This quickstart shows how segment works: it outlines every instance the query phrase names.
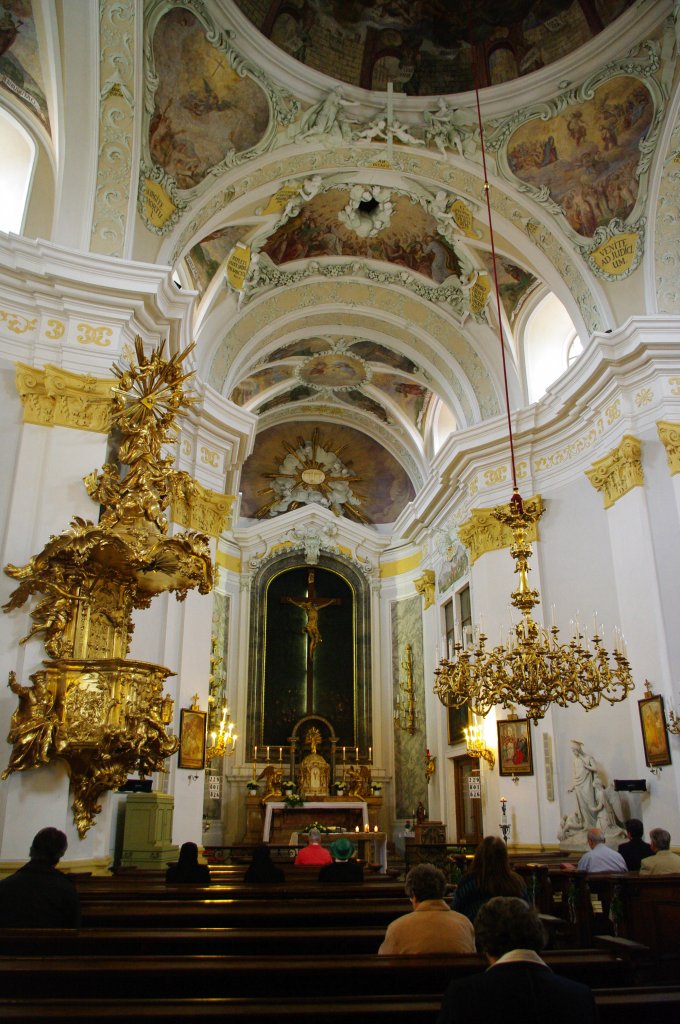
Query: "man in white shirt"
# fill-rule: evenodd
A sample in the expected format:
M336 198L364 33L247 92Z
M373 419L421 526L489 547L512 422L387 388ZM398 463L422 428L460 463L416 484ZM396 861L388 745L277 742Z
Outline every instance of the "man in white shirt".
M590 873L603 872L618 872L627 871L627 866L622 856L616 851L606 846L605 837L601 829L593 828L588 831L587 839L590 850L580 858L576 869Z

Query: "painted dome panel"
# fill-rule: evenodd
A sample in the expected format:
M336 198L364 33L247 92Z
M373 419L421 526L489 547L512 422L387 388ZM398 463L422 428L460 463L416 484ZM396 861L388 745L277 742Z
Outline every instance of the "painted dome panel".
M297 376L303 382L315 388L347 388L359 386L367 380L367 369L362 360L343 351L321 353L306 360L297 370Z
M149 147L153 160L176 180L179 189L190 189L199 184L211 169L222 162L231 150L241 153L255 146L265 133L269 122L269 105L263 90L249 77L241 77L229 64L226 54L208 42L200 22L188 11L176 7L160 20L153 37L153 53L158 84L154 99L155 106L149 127Z
M229 396L230 400L241 406L251 401L274 385L290 378L290 371L284 367L270 367L256 372L244 379L234 388Z
M569 224L580 236L591 237L597 228L608 223L613 218L626 219L636 205L639 183L636 173L640 159L640 144L649 129L654 114L654 102L648 89L637 77L619 76L609 80L597 89L592 100L572 105L563 113L547 120L535 118L524 123L509 138L507 147L508 165L517 179L538 189L547 188L552 199L560 205Z
M375 372L372 378L371 383L385 392L398 406L402 413L414 427L422 431L422 424L432 393L426 386L414 380L407 380L396 375Z
M360 356L367 362L384 364L407 373L414 373L419 368L410 359L384 346L369 340L361 340L351 345L350 350Z
M236 0L237 7L273 42L293 58L340 81L367 89L384 91L389 80L396 91L411 96L429 96L468 91L474 87L470 41L471 31L482 63L478 72L482 85L494 84L525 75L569 54L587 42L633 4L635 0L611 0L589 5L589 17L581 3L567 0L476 0L471 27L467 5L438 0L296 0L283 4L278 0Z
M312 338L293 342L276 350L266 358L270 362L288 359L296 357L308 357L316 353L322 352L328 349L328 341L321 339L316 339Z
M14 2L3 4L0 25L0 87L10 92L27 109L40 120L46 129L51 130L35 21L30 0L14 0Z

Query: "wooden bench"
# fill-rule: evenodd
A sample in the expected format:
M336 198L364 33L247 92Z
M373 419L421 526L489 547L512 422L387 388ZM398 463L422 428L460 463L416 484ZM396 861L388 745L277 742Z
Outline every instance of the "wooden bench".
M214 900L210 897L203 899L170 898L154 901L143 899L116 900L96 899L84 901L82 905L83 924L88 927L206 927L308 927L312 923L317 927L386 927L392 920L409 911L409 905L405 897L399 900L380 899L340 900L323 899L265 900L251 898Z
M228 993L233 997L249 997L266 990L288 1000L302 993L324 999L336 993L351 992L355 995L442 993L452 979L483 971L487 965L480 955L394 956L363 955L269 956L209 956L203 955L65 956L60 954L48 957L26 956L0 957L0 988L5 998L19 998L31 990L61 998L73 993L90 999L111 991L121 998L136 1000L155 993L168 997L218 997ZM606 950L581 950L546 954L546 961L558 974L591 985L614 987L631 984L631 965Z
M133 1002L117 999L25 999L0 1001L3 1020L37 1024L71 1024L75 1021L85 1024L125 1024L159 1020L166 1024L201 1024L205 1021L225 1020L258 1024L273 1024L302 1021L317 1024L321 1020L330 1024L347 1024L348 1019L373 1024L433 1024L441 1003L441 993L410 996L335 996L321 1001L315 996L280 1001L276 996L252 999L233 998L193 999L144 998ZM649 1021L659 1024L677 1024L680 1014L680 986L659 988L603 990L594 992L601 1024L640 1024Z

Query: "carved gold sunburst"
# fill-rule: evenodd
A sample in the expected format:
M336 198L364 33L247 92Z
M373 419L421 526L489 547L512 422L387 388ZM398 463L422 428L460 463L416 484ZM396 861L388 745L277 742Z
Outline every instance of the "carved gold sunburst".
M264 474L265 479L273 481L270 485L259 490L258 494L272 496L255 512L258 518L277 515L300 507L306 504L318 504L329 509L338 515L343 515L363 523L371 522L359 506L366 501L366 496L354 490L353 485L361 482L361 478L350 470L351 463L342 462L341 456L348 445L335 446L332 442L322 439L319 430L315 428L309 441L299 435L296 445L283 441L285 454L278 459L278 467L276 471Z

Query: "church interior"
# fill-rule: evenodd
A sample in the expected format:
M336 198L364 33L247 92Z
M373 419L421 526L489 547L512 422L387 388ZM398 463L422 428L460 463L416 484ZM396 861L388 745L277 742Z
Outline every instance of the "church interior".
M455 5L435 0L6 0L0 7L0 360L2 600L0 660L0 873L16 870L38 829L54 825L69 836L64 868L104 876L115 865L162 869L186 840L219 857L264 839L293 848L312 823L354 834L380 871L421 845L471 852L484 835L500 835L515 856L574 855L596 825L615 847L630 816L666 829L680 849L680 310L680 7L671 0L522 0Z

